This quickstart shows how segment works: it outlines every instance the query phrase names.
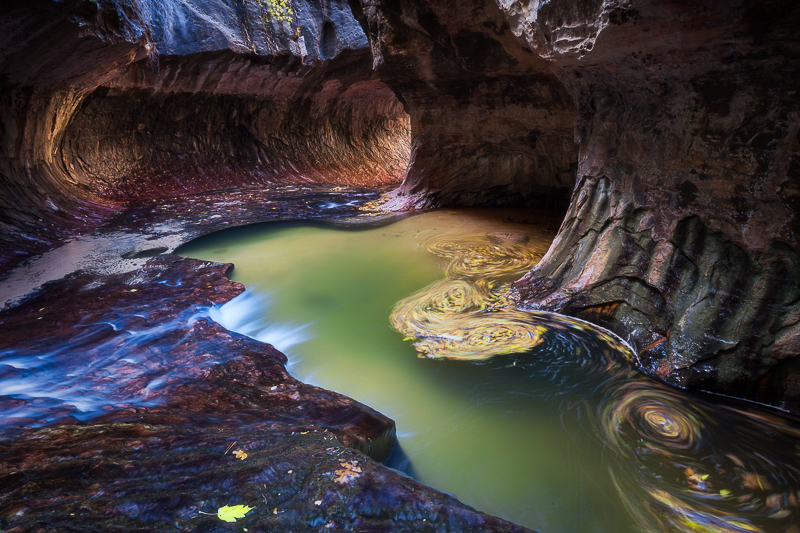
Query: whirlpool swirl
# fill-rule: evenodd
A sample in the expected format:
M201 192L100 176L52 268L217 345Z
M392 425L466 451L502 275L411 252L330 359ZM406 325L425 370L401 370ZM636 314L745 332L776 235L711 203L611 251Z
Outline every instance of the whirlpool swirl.
M606 447L621 459L611 478L619 496L642 530L651 532L674 531L689 533L748 533L774 531L800 533L800 520L794 524L800 505L800 470L798 464L800 433L778 419L749 410L721 409L699 400L687 402L687 394L642 376L632 366L635 356L631 348L609 331L576 319L547 312L522 309L508 280L530 268L540 258L537 252L526 247L526 239L500 234L438 239L427 243L426 250L448 261L443 267L445 278L397 303L390 317L393 328L412 341L422 357L484 361L497 355L530 352L551 338L578 337L588 334L597 340L591 356L580 362L588 369L608 376L602 387L605 393L598 410L599 434ZM772 458L751 451L761 449L765 440L778 438L786 445ZM740 427L736 442L725 441L724 427Z

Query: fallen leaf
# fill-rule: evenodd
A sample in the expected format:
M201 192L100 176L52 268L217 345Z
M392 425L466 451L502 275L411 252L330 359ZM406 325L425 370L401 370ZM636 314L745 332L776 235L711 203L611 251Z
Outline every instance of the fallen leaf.
M357 466L358 462L354 461L350 462L343 461L339 463L344 468L334 471L335 476L334 481L340 484L347 484L351 481L359 477L362 472L361 468Z
M248 454L242 450L238 449L234 451L233 450L233 455L242 460L245 460L248 456Z
M242 518L253 508L245 505L236 505L231 507L226 505L218 509L217 517L226 522L236 522L236 518Z

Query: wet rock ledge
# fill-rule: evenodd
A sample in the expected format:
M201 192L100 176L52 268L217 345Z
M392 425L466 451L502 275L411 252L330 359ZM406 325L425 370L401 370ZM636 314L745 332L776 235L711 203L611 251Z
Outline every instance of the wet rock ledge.
M108 260L109 273L84 269L48 283L15 307L0 313L0 354L18 363L0 367L0 385L6 390L20 384L15 394L0 399L0 528L4 531L225 531L246 529L250 531L528 531L484 514L380 464L395 443L395 422L370 408L342 395L300 383L285 372L286 357L270 346L226 330L208 318L209 307L229 300L244 289L224 276L230 266L163 254L148 258ZM219 227L271 220L332 217L344 221L359 213L345 202L377 200L378 194L352 190L338 192L303 187L279 190L249 190L183 197L134 206L92 237L102 247L128 236L153 237L153 227L163 228L159 238L173 237L173 245ZM218 508L243 504L254 508L234 525L219 520ZM319 201L343 204L321 214ZM281 212L269 208L277 199L284 208Z

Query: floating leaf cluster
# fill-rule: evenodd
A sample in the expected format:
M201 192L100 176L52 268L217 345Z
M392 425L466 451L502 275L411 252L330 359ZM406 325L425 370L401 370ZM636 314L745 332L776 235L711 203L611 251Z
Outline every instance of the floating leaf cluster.
M800 494L796 489L800 471L795 465L800 431L775 417L732 409L717 411L713 417L687 402L684 394L665 385L643 380L630 381L627 376L619 375L608 391L600 420L603 433L612 450L627 459L632 471L613 480L626 506L645 531L673 531L689 533L730 533L780 531L798 531L786 522L800 509ZM769 457L749 451L757 448L765 435L775 442L791 443L783 458L773 449ZM715 432L723 426L739 428L737 441L723 442ZM664 468L673 472L665 476Z
M713 411L688 401L685 394L665 385L640 377L630 364L637 357L631 348L610 332L580 320L546 312L520 309L513 289L506 279L526 271L538 257L526 247L524 239L485 236L445 238L427 242L427 250L448 262L443 266L446 277L396 304L391 316L391 325L415 344L416 349L427 357L478 360L505 353L524 352L541 343L547 330L582 337L585 332L603 344L592 347L591 368L607 373L602 405L596 420L607 451L621 457L621 471L610 471L612 483L641 531L649 533L671 532L690 533L800 533L800 465L800 431L783 419L752 409L728 407ZM736 427L737 439L729 439L731 427ZM765 438L775 449L765 450ZM343 469L342 480L349 479Z
M444 237L427 243L427 251L448 260L443 270L447 279L435 283L396 304L390 319L393 328L415 342L415 348L427 357L476 360L489 358L499 354L524 352L541 343L545 328L537 324L529 313L516 309L510 285L494 279L517 275L534 265L540 256L517 240L481 235L469 237Z
M463 278L498 278L514 276L525 272L537 263L542 256L522 243L509 240L502 240L495 236L484 235L480 236L442 239L428 244L427 249L430 253L448 260L444 270L445 276L450 279Z

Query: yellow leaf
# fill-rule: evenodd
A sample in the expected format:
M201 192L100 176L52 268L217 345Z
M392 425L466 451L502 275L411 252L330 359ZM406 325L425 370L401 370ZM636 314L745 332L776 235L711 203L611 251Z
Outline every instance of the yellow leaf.
M362 472L361 468L357 466L358 461L346 462L343 461L339 464L344 468L334 471L335 477L334 479L336 483L343 484L348 484L359 477Z
M731 491L726 489L722 489L718 492L723 496L727 496L731 494Z
M237 450L233 451L233 455L242 460L245 460L248 456L248 454L242 450Z
M226 505L218 509L217 517L226 522L236 522L236 518L242 518L253 508L245 505L236 505L231 507Z

